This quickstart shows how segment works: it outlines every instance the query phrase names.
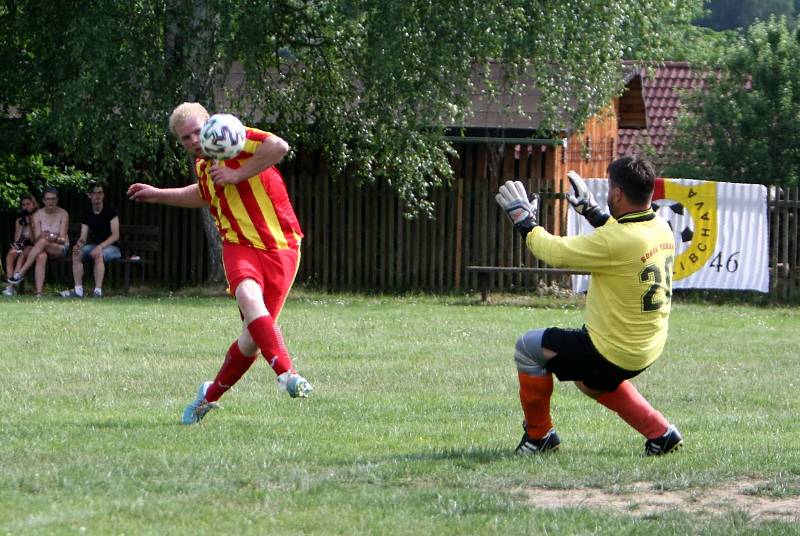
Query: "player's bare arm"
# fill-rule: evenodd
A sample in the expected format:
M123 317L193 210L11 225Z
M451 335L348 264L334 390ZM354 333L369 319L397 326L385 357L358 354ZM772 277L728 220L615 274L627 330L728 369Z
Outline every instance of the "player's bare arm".
M135 183L130 186L127 192L128 197L133 201L152 203L159 203L174 206L188 208L200 208L207 207L208 203L202 198L199 192L199 185L193 184L179 188L159 188L143 183Z
M287 153L289 149L288 143L280 137L273 134L266 138L257 149L252 157L245 161L242 166L236 169L220 166L215 164L211 169L210 174L214 183L218 185L231 184L236 184L256 175L262 171L278 163Z

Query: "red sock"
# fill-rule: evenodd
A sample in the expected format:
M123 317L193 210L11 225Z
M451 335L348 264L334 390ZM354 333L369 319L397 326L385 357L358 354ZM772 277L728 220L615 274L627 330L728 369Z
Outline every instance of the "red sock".
M553 389L553 383L552 374L541 376L530 375L518 372L520 387L520 399L526 422L528 436L532 439L543 439L553 426L550 415L550 400Z
M669 426L668 422L661 413L654 409L630 382L626 380L613 392L604 393L597 398L598 402L617 413L622 419L648 439L655 439L663 435Z
M288 371L294 371L292 361L286 348L280 329L274 322L270 315L265 315L254 320L247 325L248 331L260 349L263 355L275 372L277 376Z
M249 356L244 355L240 349L236 339L229 348L222 366L214 380L213 384L209 387L206 393L206 400L210 402L217 400L240 379L249 368L255 360L257 355Z

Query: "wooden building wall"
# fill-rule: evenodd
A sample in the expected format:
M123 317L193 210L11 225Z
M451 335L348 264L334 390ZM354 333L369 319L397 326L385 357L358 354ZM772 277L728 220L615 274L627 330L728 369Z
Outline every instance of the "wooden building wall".
M607 176L607 167L614 159L618 129L617 115L616 111L618 104L615 98L613 104L588 120L583 132L573 133L568 139L566 148L561 147L558 156L560 160L554 171L553 180L567 181L566 174L568 170L576 170L583 178L603 178Z

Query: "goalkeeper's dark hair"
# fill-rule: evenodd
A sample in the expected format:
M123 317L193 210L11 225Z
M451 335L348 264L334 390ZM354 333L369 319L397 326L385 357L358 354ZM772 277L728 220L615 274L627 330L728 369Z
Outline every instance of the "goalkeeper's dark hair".
M613 161L608 167L609 180L621 189L630 202L637 204L643 204L648 202L653 194L655 183L655 169L649 161L637 156L625 156Z

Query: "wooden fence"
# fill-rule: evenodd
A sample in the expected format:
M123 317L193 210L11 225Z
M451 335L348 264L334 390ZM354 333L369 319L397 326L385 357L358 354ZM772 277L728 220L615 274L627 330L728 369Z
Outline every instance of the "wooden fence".
M770 192L775 192L768 201L770 238L770 271L771 293L772 298L779 301L794 301L800 298L800 250L797 245L800 237L800 229L797 222L800 217L800 188L770 188Z
M469 292L478 289L477 275L465 271L468 265L541 267L540 263L526 249L493 199L500 183L514 177L524 181L530 191L543 191L542 220L547 229L561 234L566 228L566 205L559 184L545 179L555 164L554 146L532 146L491 153L483 144L458 147L460 158L454 162L455 178L451 184L431 192L436 207L432 218L406 219L400 202L384 182L361 188L347 177L331 180L318 158L310 156L289 162L281 168L305 234L297 283L329 290ZM200 211L133 203L125 199L122 185L108 193L108 201L119 209L122 223L158 225L161 229L162 250L154 265L148 267L146 278L152 285L174 288L202 285L208 276L209 266ZM800 296L800 253L797 246L800 190L791 187L769 203L771 288L774 299L793 300ZM490 290L534 289L538 284L569 283L564 276L525 274L492 274ZM60 204L77 219L88 202L84 195L65 194ZM0 216L0 237L6 245L11 239L12 220L9 215ZM59 277L68 282L66 272Z
M305 233L299 281L310 282L327 289L352 290L403 290L448 291L477 288L476 276L465 271L467 264L485 264L536 265L536 260L526 252L493 199L502 177L520 177L531 191L550 191L543 208L543 219L550 228L564 228L565 222L557 205L564 202L555 199L553 188L542 179L553 151L551 147L518 153L512 150L493 159L483 146L473 145L460 147L460 158L454 163L456 176L452 184L432 191L435 208L432 217L407 218L399 201L384 182L359 189L352 180L328 181L326 177L289 166L283 170ZM532 277L507 276L496 278L497 289L532 282ZM496 167L496 173L485 173L489 167Z

